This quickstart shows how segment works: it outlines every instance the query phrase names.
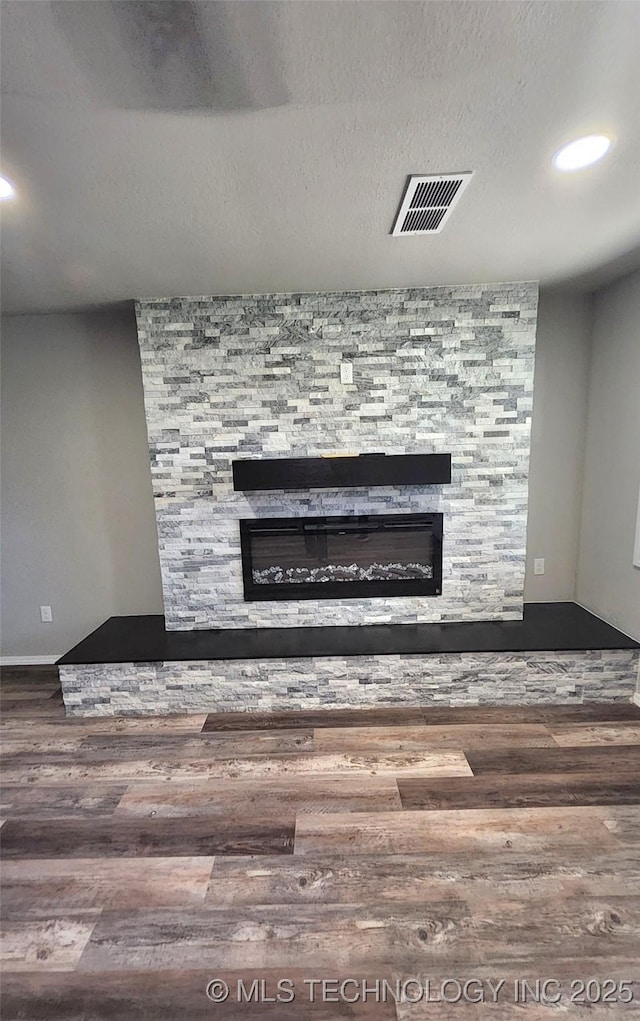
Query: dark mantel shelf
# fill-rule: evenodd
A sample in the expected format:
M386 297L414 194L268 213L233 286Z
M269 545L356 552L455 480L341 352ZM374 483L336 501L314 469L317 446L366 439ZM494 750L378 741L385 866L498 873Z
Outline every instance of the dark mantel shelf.
M355 456L282 458L270 459L242 459L232 461L234 491L283 490L295 490L321 488L342 488L383 486L438 485L451 483L451 454L404 454L400 455L364 454Z
M638 643L574 603L525 604L523 621L428 624L337 626L259 629L166 631L163 615L112 617L57 662L61 665L75 664L269 658L483 652L526 652L567 650L634 649L639 647Z

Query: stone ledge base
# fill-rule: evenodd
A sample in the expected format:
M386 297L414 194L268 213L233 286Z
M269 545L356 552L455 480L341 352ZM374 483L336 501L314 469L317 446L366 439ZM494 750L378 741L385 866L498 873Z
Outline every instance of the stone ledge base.
M248 660L224 660L76 665L59 667L65 706L69 716L101 716L209 712L326 709L389 706L575 704L592 701L630 701L635 691L640 655L640 649L618 650L426 654Z

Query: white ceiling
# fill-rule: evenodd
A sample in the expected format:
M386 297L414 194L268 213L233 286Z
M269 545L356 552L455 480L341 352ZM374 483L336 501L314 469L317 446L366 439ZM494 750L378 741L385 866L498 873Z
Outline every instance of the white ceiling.
M6 1L2 3L2 170L18 187L18 200L3 204L3 295L5 311L43 311L88 307L138 296L367 288L537 278L546 284L598 280L598 269L616 260L633 260L640 246L640 2L622 2L335 2L115 3ZM395 239L389 235L407 175L474 170L474 178L441 235ZM565 140L597 129L617 135L615 150L603 163L574 175L563 175L551 168L550 155Z

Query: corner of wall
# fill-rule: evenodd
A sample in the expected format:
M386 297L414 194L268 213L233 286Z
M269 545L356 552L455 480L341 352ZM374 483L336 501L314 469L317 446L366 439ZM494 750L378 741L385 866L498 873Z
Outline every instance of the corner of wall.
M579 542L576 582L576 601L609 623L640 641L640 570L632 565L640 474L640 400L640 269L592 293L590 297L592 308L591 352Z
M527 531L527 569L525 585L526 602L569 601L575 599L578 550L578 538L583 482L585 431L590 360L591 304L587 296L566 291L541 289L536 345ZM545 558L545 574L533 575L533 558Z

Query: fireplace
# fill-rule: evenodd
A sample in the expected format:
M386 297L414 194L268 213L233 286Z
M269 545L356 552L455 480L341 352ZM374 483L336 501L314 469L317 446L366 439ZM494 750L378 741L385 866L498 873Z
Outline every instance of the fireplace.
M338 598L359 598L416 595L440 595L442 587L442 514L406 514L249 519L240 521L244 595L245 601Z

